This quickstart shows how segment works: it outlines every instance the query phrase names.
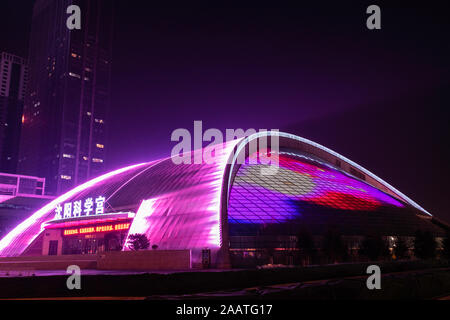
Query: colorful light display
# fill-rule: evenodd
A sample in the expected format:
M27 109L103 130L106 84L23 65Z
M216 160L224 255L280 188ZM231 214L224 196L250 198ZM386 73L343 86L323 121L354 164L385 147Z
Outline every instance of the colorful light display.
M313 161L299 155L295 157L282 154L278 155L279 167L275 175L265 175L261 173L261 167L268 166L256 163L264 155L258 154L253 154L237 173L230 195L228 217L230 223L273 223L282 222L292 219L301 214L297 204L300 201L334 209L356 211L373 211L382 206L390 206L403 207L404 204L383 192L336 169L317 161Z
M272 130L273 131L259 132L243 139L241 143L237 147L237 149L233 156L233 161L231 161L232 171L236 161L238 153L244 149L245 149L246 145L252 142L253 140L258 139L264 135L268 136L277 135L279 138L288 139L292 142L296 142L302 144L304 144L307 149L315 149L321 153L329 154L338 160L352 166L377 182L387 190L413 207L426 214L432 216L429 212L404 194L382 179L356 163L336 152L326 147L315 142L299 136L283 132L279 132ZM232 176L228 176L228 194L230 193Z

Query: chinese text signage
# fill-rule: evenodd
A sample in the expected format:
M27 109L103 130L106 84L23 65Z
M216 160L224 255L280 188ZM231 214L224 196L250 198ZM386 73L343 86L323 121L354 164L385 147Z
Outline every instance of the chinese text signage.
M97 215L104 214L106 197L100 196L96 198L88 198L84 200L80 200L72 202L68 202L63 204L58 204L55 209L55 220L75 218L85 216Z

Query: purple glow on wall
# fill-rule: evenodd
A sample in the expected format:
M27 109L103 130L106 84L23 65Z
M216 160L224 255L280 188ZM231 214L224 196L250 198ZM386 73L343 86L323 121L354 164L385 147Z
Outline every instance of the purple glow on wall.
M169 190L177 190L164 193L156 197L144 200L141 204L130 228L129 234L139 233L146 234L151 244L155 244L162 249L184 249L219 248L221 244L220 211L221 205L220 201L221 197L225 167L233 149L240 140L236 140L222 144L221 148L216 148L216 154L213 163L193 164L178 164L168 163L163 173L167 178L167 185ZM199 150L192 153L193 157L203 152ZM203 151L208 153L208 146Z

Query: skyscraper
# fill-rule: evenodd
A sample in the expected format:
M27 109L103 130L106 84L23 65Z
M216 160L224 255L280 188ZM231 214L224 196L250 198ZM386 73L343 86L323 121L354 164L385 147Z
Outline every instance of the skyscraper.
M36 0L33 12L29 50L30 76L29 89L25 99L23 129L20 150L19 173L46 177L48 194L59 194L88 179L102 173L104 167L106 138L106 117L110 102L111 49L113 22L113 0ZM67 9L72 4L80 6L81 12L81 29L69 30L66 23L68 18Z
M25 59L14 55L3 52L0 56L0 172L15 173L17 168L18 154L22 117L27 79L27 67Z

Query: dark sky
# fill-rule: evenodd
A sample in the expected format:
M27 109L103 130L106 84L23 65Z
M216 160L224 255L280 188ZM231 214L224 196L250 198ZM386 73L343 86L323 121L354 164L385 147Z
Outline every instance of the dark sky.
M415 7L408 2L394 6L378 2L382 13L382 30L371 31L366 28L366 7L373 2L351 2L336 1L314 5L297 2L296 7L217 7L191 6L162 8L149 5L150 1L116 0L112 103L110 115L107 165L111 169L128 164L168 156L174 144L170 140L170 133L177 128L193 129L193 120L202 120L205 128L276 128L298 134L327 146L355 161L395 186L437 216L450 221L448 206L450 169L449 143L450 71L450 20L444 7L427 2L428 7ZM0 49L26 56L32 0L7 0L2 2L0 25Z

